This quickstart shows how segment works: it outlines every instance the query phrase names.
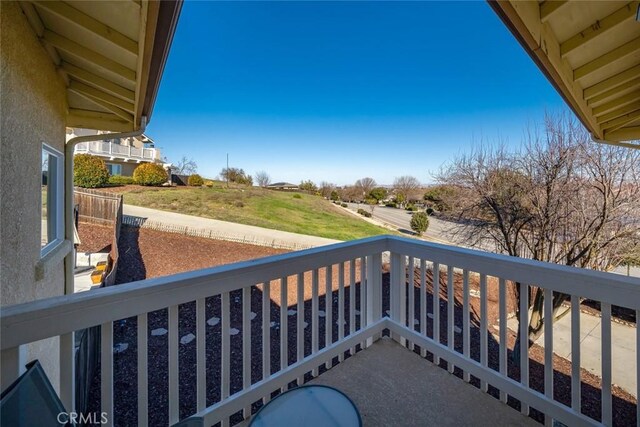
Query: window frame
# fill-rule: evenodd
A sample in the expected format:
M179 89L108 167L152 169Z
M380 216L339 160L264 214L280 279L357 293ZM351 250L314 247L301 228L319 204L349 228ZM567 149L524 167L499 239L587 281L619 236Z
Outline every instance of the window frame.
M53 236L43 247L41 243L40 254L42 258L63 242L65 237L64 234L64 154L60 151L43 142L41 152L41 166L44 159L45 152L49 157L47 183L47 230L54 230ZM42 236L42 213L40 214L40 236ZM41 195L39 208L41 213L42 211L42 196ZM42 166L40 172L40 182L42 179ZM52 165L51 159L55 160Z

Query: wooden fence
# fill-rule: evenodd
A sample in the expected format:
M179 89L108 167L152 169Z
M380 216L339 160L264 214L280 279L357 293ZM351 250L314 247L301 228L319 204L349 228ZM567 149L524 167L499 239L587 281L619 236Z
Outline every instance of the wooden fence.
M80 188L74 188L74 198L75 202L78 206L78 216L80 221L105 225L113 227L113 238L110 255L111 261L111 269L104 280L104 286L110 286L115 284L115 280L118 263L118 242L122 222L123 210L123 202L122 195L112 194L104 191Z

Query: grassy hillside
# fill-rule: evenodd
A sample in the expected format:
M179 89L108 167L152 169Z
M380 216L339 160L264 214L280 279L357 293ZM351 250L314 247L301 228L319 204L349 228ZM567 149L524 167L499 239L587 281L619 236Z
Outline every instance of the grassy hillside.
M303 234L312 235L341 240L349 240L383 234L390 234L389 230L368 223L340 210L329 202L317 196L247 187L233 187L228 189L221 183L216 183L213 188L201 188L145 189L137 188L124 194L125 203L140 206L221 220Z

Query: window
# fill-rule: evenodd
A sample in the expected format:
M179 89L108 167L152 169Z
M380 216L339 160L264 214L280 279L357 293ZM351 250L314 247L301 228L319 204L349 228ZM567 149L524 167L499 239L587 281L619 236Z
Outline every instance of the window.
M63 210L63 154L44 143L42 149L41 196L41 255L45 255L48 252L64 239Z
M118 164L114 164L108 163L106 165L109 173L111 176L116 175L121 175L122 173L122 165Z

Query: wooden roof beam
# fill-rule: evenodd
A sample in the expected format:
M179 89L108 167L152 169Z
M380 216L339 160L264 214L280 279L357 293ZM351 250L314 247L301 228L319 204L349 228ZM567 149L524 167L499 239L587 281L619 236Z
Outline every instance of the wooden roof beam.
M602 35L606 33L620 24L630 19L634 19L640 2L636 0L631 2L604 18L597 21L573 36L564 42L560 44L560 48L561 56L564 57L574 50Z
M636 78L640 73L640 65L637 65L606 79L583 90L584 98L588 100L607 91L624 84Z
M129 122L133 123L134 119L132 114L98 97L81 90L79 90L73 85L73 81L72 84L68 89L68 90L77 94L89 101L100 107L109 111L121 118Z
M640 109L630 113L613 120L606 122L602 124L602 128L606 131L611 132L628 125L637 122L640 118Z
M63 61L62 67L67 73L74 78L103 91L119 97L126 101L133 103L136 94L132 91L116 84L109 80L105 79L79 67Z
M626 127L613 131L604 133L605 139L613 141L618 141L633 140L640 132L640 126L636 126L632 127ZM618 143L614 145L618 145L630 148L640 149L640 144L618 142Z
M138 53L138 47L136 42L119 32L75 8L67 4L60 1L35 1L36 5L62 18L70 24L79 26L85 29L107 41L135 55Z
M596 104L597 103L606 100L622 93L633 89L640 88L640 72L638 77L623 84L615 87L598 95L591 98L587 101L588 105Z
M595 59L575 69L573 73L574 80L579 80L608 65L624 58L636 52L640 51L640 37L638 37L618 47Z
M57 48L70 54L84 59L97 65L98 66L123 78L135 82L136 80L136 72L112 60L67 38L45 29L43 35L43 39Z
M85 94L101 100L131 113L133 113L134 108L134 104L130 102L125 101L119 98L80 82L72 80L70 84L69 89L77 93Z
M66 125L69 127L77 127L95 129L99 130L106 129L117 132L127 132L133 130L133 123L128 122L113 114L77 109L70 109L67 116Z
M634 102L640 99L640 90L638 90L613 100L593 109L593 114L597 117L615 109L625 106Z
M597 123L601 124L620 117L630 113L636 110L640 109L640 101L635 101L615 110L601 116L597 118Z
M561 8L568 3L568 0L544 0L540 5L540 18L543 23L547 21L553 14Z

